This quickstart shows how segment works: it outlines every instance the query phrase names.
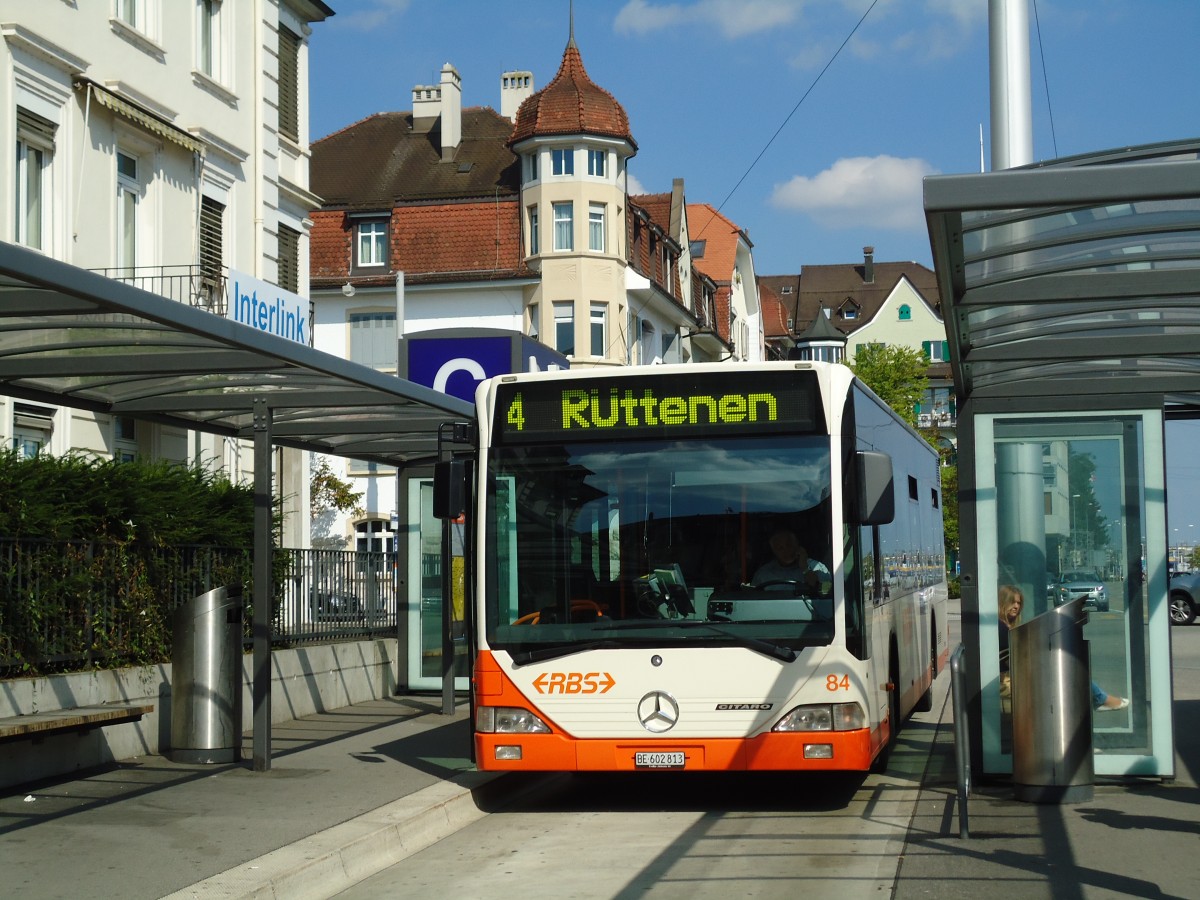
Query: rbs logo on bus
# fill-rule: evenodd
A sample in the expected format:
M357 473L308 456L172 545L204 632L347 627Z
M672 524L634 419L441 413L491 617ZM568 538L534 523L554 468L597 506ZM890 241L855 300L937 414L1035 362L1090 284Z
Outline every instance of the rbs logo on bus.
M573 672L554 672L540 674L532 683L538 693L551 694L557 693L566 694L584 694L605 693L615 685L615 680L609 673L591 672L587 673Z

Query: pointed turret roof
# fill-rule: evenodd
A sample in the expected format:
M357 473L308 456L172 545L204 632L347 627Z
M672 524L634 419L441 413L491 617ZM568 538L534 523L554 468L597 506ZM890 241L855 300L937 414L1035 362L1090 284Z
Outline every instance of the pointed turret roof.
M612 94L595 84L587 74L572 32L557 74L546 87L527 98L518 110L509 145L514 145L529 138L573 134L588 134L625 140L636 150L637 145L632 136L626 112Z

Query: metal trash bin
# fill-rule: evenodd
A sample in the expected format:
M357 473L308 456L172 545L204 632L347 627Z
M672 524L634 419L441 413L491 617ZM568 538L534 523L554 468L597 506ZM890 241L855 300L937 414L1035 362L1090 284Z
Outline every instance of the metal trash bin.
M1091 690L1087 642L1083 639L1083 626L1088 618L1079 597L1013 628L1010 634L1010 666L1012 683L1013 781L1017 800L1042 803L1090 801L1093 797L1094 775Z
M239 585L216 588L193 598L175 610L173 621L172 667L171 758L177 763L221 763L237 761L240 756L242 679L242 593Z

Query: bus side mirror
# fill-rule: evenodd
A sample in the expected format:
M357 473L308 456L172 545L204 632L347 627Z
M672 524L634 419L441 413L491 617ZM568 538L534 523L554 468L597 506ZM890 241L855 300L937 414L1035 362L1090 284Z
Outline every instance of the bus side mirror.
M877 451L858 451L855 455L856 468L857 506L856 511L859 525L874 526L888 524L895 519L894 483L891 456Z
M468 484L470 471L469 460L462 458L454 458L435 463L434 470L433 501L433 514L438 519L456 519L465 514L468 500Z

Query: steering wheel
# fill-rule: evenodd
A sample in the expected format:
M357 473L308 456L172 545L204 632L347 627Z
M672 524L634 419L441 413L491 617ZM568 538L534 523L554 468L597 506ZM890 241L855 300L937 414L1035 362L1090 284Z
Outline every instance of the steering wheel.
M801 581L790 579L777 579L763 582L753 586L756 590L763 591L767 590L773 587L786 586L794 589L794 595L798 596L806 591L809 587Z
M572 613L586 610L595 612L598 617L604 614L604 610L597 602L587 599L577 599L571 601L570 608ZM538 624L542 613L541 609L522 616L515 620L512 625L531 624Z

